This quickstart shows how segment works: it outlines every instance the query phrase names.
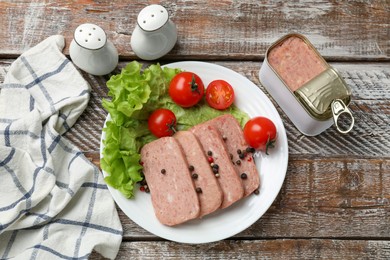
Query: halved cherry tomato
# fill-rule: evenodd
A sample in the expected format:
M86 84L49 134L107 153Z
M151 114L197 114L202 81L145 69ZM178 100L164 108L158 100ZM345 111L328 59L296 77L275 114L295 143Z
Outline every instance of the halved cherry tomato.
M247 143L253 148L265 151L268 156L268 148L272 148L276 139L277 135L277 131L274 123L269 119L265 117L256 117L249 120L244 127L244 137Z
M204 95L204 85L202 81L199 76L194 73L190 72L181 72L176 75L171 81L169 87L169 94L173 101L180 106L185 108L194 106L201 100Z
M160 137L169 136L173 135L176 131L176 116L171 110L162 108L154 111L150 116L148 120L148 127L151 132L157 137L160 138Z
M213 80L208 86L206 90L206 100L209 105L214 108L219 110L223 110L227 108L233 103L234 99L234 91L231 85L227 82L223 80Z

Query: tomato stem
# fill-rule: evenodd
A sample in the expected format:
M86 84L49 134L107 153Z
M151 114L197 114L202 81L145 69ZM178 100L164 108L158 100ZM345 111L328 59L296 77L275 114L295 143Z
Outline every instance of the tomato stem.
M270 155L268 153L268 149L270 148L274 148L275 146L275 140L270 140L270 136L268 133L268 139L266 145L266 152L265 150L266 155Z
M175 120L172 120L171 123L168 123L166 124L168 128L167 132L168 131L172 131L174 135L177 131L177 129L175 127L176 123Z
M197 83L196 82L195 76L193 73L192 78L192 80L190 84L191 84L191 91L194 92L198 92L196 93L200 94L199 88Z

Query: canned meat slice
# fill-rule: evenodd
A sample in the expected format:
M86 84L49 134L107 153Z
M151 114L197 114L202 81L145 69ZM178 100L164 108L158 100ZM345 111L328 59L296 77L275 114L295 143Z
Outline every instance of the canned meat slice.
M193 132L200 142L211 166L220 185L224 196L221 208L226 208L242 198L244 194L244 191L242 183L233 166L228 152L221 135L216 128L206 123L195 126L189 130Z
M222 135L228 151L234 163L234 166L238 175L242 180L245 192L245 196L252 194L255 190L259 188L260 182L260 177L255 164L252 155L254 150L249 147L244 138L242 129L238 121L230 114L226 114L206 122L206 124L210 124L217 128L221 135Z
M198 217L200 212L199 200L192 181L185 156L181 147L174 137L163 137L145 145L141 150L141 159L143 163L144 174L150 191L152 202L157 219L163 224L170 226L176 225Z
M206 157L202 147L195 135L189 131L178 131L173 137L179 142L182 147L188 163L192 179L198 192L198 194L200 205L200 213L199 217L201 217L211 213L220 208L223 198L223 194L219 184Z

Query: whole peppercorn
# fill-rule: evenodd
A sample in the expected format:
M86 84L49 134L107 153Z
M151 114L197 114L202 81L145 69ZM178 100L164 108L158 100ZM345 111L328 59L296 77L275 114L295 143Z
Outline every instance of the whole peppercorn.
M202 189L199 187L197 187L196 190L197 193L202 193Z
M257 195L259 194L259 189L255 189L257 190L254 190L254 194Z
M241 179L247 179L247 174L245 173L243 173L240 175Z
M193 179L197 179L198 178L198 174L194 173L193 172L192 177Z
M209 150L207 153L208 156L212 156L213 152L212 154L212 151Z
M190 165L189 168L190 171L194 171L194 166L192 165Z
M237 160L236 163L237 165L241 165L241 160Z
M247 147L246 150L248 153L254 153L255 152L255 148L251 147Z
M161 169L161 173L164 174L166 173L166 170L165 169Z
M239 156L240 159L244 159L245 157L246 156L242 153L240 153Z

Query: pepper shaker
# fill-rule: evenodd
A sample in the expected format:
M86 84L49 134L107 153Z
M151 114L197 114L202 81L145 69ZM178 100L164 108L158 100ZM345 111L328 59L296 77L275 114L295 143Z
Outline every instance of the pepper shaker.
M94 24L86 23L77 27L74 33L74 38L71 42L69 52L70 52L70 56L74 64L81 69L93 75L105 75L113 71L117 65L119 60L118 52L112 42L108 40L105 31L100 27Z
M174 46L177 40L177 31L176 26L169 18L168 12L162 5L153 4L142 9L137 18L137 24L133 32L131 39L131 46L135 54L140 58L146 60L152 60L160 58L169 52Z

